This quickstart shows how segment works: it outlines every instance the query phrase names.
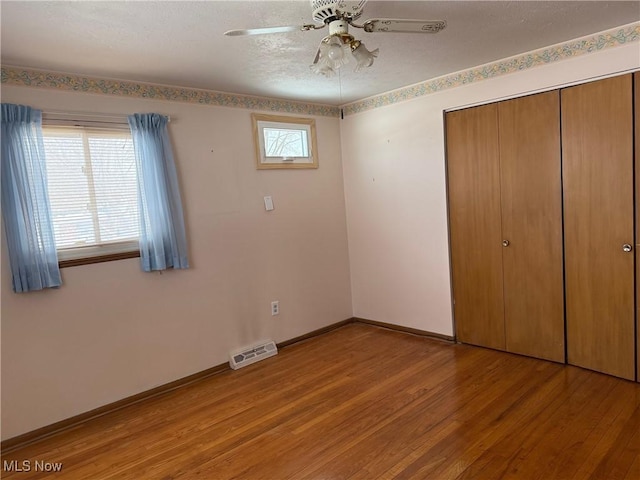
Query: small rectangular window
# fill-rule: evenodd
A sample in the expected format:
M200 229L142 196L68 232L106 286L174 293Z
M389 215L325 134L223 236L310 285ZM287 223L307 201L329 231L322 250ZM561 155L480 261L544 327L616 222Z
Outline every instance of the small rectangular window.
M43 136L47 169L49 195L56 245L60 262L64 261L115 255L138 250L139 221L137 191L137 174L132 139L129 131L122 129L94 128L81 126L65 127L43 125Z
M257 169L280 168L318 168L317 150L315 134L315 120L307 118L289 117L256 114L252 114L257 164Z

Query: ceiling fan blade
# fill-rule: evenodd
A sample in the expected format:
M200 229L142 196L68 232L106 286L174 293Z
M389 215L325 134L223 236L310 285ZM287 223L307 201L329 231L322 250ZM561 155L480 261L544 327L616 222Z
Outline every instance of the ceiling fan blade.
M260 35L264 34L285 33L299 31L303 31L311 29L308 25L303 25L301 26L285 26L269 27L248 29L244 29L230 30L224 33L224 35L229 36L241 36Z
M363 25L365 32L381 32L404 33L438 33L446 27L446 22L441 20L432 21L428 20L393 19L369 19Z

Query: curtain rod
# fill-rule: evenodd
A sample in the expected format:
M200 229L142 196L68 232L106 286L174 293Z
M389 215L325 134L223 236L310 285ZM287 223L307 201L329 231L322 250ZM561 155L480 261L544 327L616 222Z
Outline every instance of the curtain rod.
M127 123L129 114L107 114L87 112L64 111L50 110L43 110L42 112L43 116L59 118L60 119L70 119L93 121L104 123ZM171 122L171 116L166 116L169 122Z

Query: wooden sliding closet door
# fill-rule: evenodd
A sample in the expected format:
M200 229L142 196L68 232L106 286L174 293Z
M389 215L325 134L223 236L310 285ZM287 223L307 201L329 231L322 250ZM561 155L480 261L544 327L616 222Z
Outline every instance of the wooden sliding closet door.
M634 251L624 251L634 244L633 148L632 77L630 74L564 89L561 93L564 202L567 338L568 363L628 379L635 378L634 285Z
M503 239L509 243L503 249L506 351L512 352L560 362L565 362L562 230L562 202L559 91L555 91L502 102L498 105L500 149L502 218Z
M637 204L640 203L640 73L634 73L635 107L634 106L635 115L635 169L636 179L635 177L636 197L636 254L639 250L640 246L637 242L640 242L640 205ZM640 261L636 258L636 304L638 309L636 312L636 333L637 337L636 344L636 357L637 365L636 369L637 381L640 382Z
M448 189L454 305L457 338L463 342L499 349L505 349L501 231L500 177L497 104L446 113Z

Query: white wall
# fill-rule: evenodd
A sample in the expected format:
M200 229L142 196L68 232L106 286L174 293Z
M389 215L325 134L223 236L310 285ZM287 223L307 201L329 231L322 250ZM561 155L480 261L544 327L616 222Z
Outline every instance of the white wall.
M319 152L319 170L256 170L249 110L16 87L2 86L2 102L27 104L41 109L109 113L157 112L171 116L170 128L181 185L192 269L159 273L142 273L135 259L62 269L64 285L58 290L18 294L12 293L5 246L2 250L2 439L10 438L228 361L228 351L263 339L286 340L351 317L350 281L338 118L316 117ZM273 195L275 211L264 211L263 195ZM270 301L280 300L281 315L270 316Z
M520 72L486 80L346 117L342 124L342 148L351 270L353 307L354 316L400 325L446 335L453 335L447 224L443 111L465 105L488 102L569 84L616 72L640 68L640 46L635 43Z

